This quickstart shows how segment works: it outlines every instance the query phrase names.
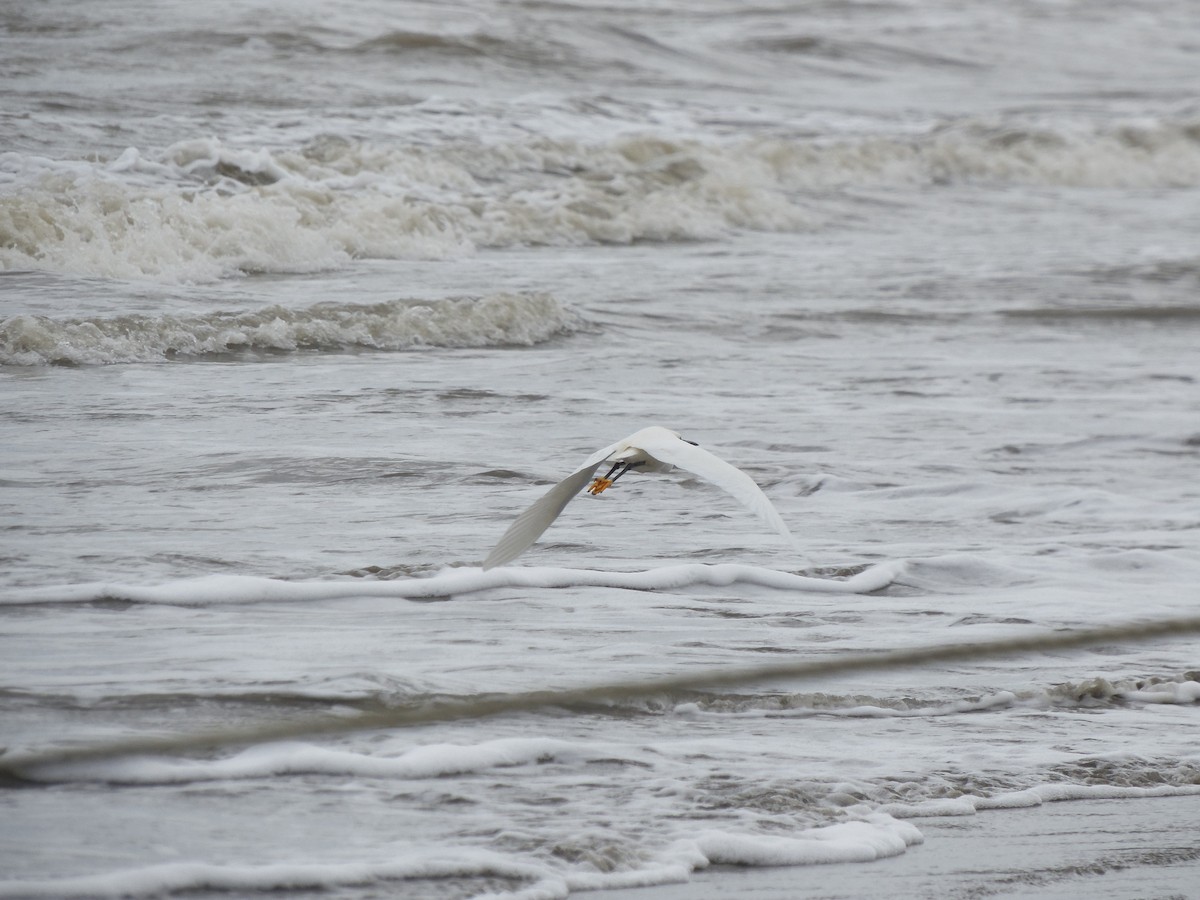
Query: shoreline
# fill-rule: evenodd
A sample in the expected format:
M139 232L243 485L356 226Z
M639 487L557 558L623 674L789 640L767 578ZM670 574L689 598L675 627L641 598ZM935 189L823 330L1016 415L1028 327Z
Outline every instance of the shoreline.
M1093 900L1192 900L1200 895L1200 798L1193 796L1058 801L1033 807L985 810L969 816L928 817L909 820L924 834L924 843L910 847L905 853L873 862L762 868L715 866L695 872L688 883L650 887L586 892L587 900L725 900L732 897L759 900L851 900L877 897L892 900L1010 896L1025 898L1089 898Z

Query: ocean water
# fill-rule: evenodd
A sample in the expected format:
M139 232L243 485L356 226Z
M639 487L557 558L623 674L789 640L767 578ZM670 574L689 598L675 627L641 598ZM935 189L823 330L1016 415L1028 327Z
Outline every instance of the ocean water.
M0 758L150 736L344 717L347 733L27 769L0 784L0 897L149 896L550 897L685 881L707 865L788 866L811 885L821 867L925 852L922 819L1060 801L1200 794L1200 666L1194 636L793 683L785 680L385 730L349 730L361 714L533 691L1195 614L1200 580L1200 23L1189 0L616 2L43 3L0 8ZM581 497L512 568L477 568L512 519L595 450L652 423L669 426L746 471L761 485L801 543L802 556L721 491L685 473L626 477L603 497Z

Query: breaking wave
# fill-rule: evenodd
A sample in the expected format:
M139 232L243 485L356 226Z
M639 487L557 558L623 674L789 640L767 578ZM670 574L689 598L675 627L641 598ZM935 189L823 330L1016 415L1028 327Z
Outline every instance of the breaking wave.
M904 561L879 563L843 578L814 577L742 564L679 564L637 572L627 572L539 567L504 567L487 570L470 567L446 569L430 577L385 581L354 579L331 581L286 581L252 576L218 575L176 581L157 586L145 586L98 583L8 591L0 600L0 604L77 603L116 601L184 606L270 602L309 602L369 596L409 599L442 598L513 587L547 589L599 586L648 591L676 590L696 585L724 586L737 583L748 583L781 590L799 590L826 593L867 593L885 588L906 570Z
M788 832L786 836L757 834L731 825L722 830L709 829L675 841L652 856L634 849L606 847L608 857L616 855L624 865L568 865L561 857L569 855L562 849L554 861L529 860L480 848L461 848L449 852L435 847L419 848L375 860L245 865L179 862L116 870L103 875L0 882L0 898L127 896L154 897L197 891L237 894L306 889L328 891L358 885L385 890L388 882L414 882L426 889L425 896L451 895L447 892L428 893L429 880L458 880L476 890L462 890L462 896L502 896L520 900L563 900L577 891L631 888L686 882L694 871L715 864L750 866L798 866L873 860L901 854L924 839L917 827L884 814L865 813L827 826ZM507 890L482 894L477 889L498 878ZM470 882L485 878L483 885Z
M790 231L820 227L824 214L816 211L811 195L860 186L910 187L945 183L1026 184L1087 188L1155 188L1200 185L1200 120L1144 120L1105 125L996 120L944 122L919 133L721 140L642 134L587 140L544 137L489 142L459 138L432 143L380 143L325 136L293 149L239 149L212 138L184 141L152 154L132 148L107 163L56 161L0 153L0 268L42 270L93 276L203 282L248 272L308 272L341 267L354 258L447 258L485 248L716 239L733 230Z
M420 302L401 300L369 305L325 303L298 310L276 305L250 312L220 312L192 315L145 314L67 319L20 315L0 321L0 365L94 365L153 361L181 357L200 358L237 352L291 352L303 350L403 350L431 347L453 348L534 345L583 327L581 318L547 294L497 294L481 298L459 298Z

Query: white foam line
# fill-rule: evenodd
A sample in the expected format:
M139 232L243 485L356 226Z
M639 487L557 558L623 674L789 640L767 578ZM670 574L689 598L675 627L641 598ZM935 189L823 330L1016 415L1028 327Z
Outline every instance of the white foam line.
M422 779L474 772L603 753L595 748L546 737L496 739L475 745L441 743L415 747L398 756L376 756L294 742L257 745L228 758L212 760L176 759L156 757L129 757L93 763L48 767L36 773L34 779L49 782L101 782L110 784L143 785L182 784L203 781L266 778L285 775L308 774L369 778Z
M869 821L850 821L808 830L797 836L771 835L748 835L715 830L705 832L698 837L697 844L710 863L751 866L789 866L871 861L901 854L910 846L924 841L921 833L914 827L886 815L872 814Z
M742 582L775 589L822 593L865 593L881 589L892 583L906 569L902 560L878 564L844 580L818 578L741 564L684 564L634 572L555 568L446 569L432 577L391 581L338 581L296 582L249 576L217 575L169 582L159 585L132 585L103 582L19 589L0 595L0 605L71 603L110 601L186 606L280 602L289 603L372 597L403 599L443 598L506 588L550 589L581 586L602 587L644 591L672 590L697 585L724 586Z
M1200 794L1200 785L1188 784L1165 784L1148 787L1096 784L1053 783L1035 786L1021 790L1002 793L989 797L966 795L953 798L941 798L909 803L889 803L879 807L880 812L901 819L949 816L969 816L983 810L1029 808L1049 803L1069 801L1107 799L1136 799L1173 796L1192 796Z
M328 889L340 886L370 884L387 881L436 878L497 876L527 882L559 882L548 869L514 861L484 850L460 850L453 853L419 857L414 855L388 862L329 863L284 863L260 865L222 865L198 862L181 862L118 871L97 875L57 879L0 881L0 898L138 897L201 890L248 892L296 889ZM554 892L565 896L565 890Z

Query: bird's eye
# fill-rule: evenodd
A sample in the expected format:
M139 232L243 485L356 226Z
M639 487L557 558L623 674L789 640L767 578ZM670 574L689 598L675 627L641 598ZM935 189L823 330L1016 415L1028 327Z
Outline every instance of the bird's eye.
M694 446L699 446L698 442L695 442L687 439L681 438L679 439L683 440L686 444L687 443Z

